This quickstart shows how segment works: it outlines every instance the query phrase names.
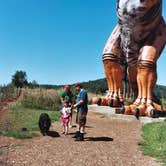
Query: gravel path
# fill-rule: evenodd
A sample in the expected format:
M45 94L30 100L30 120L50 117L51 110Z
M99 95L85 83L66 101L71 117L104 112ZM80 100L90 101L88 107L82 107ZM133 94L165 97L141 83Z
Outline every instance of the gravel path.
M9 166L158 166L159 164L153 158L143 155L138 144L141 139L141 124L138 120L133 121L117 120L107 116L97 113L89 112L88 116L88 120L84 142L75 142L72 137L76 129L76 128L70 129L70 134L66 136L54 137L47 136L43 137L43 136L36 138L28 140L19 140L4 138L0 138L0 146L5 145L10 145L10 147L3 147L7 149L6 165ZM56 122L51 127L52 133L53 135L55 131L61 134L62 128L60 122Z

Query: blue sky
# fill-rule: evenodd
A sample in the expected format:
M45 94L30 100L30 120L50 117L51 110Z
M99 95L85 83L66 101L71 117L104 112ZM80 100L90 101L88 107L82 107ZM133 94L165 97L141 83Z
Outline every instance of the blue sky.
M0 83L1 85L9 83L13 74L14 74L16 70L21 70L26 71L28 77L28 81L36 80L39 84L69 84L77 82L93 80L105 77L101 56L103 48L108 37L117 22L116 11L116 0L0 0L0 23L1 21L0 30ZM157 83L161 85L166 85L165 69L166 59L166 48L158 61L158 79ZM163 0L163 15L166 21L166 1Z

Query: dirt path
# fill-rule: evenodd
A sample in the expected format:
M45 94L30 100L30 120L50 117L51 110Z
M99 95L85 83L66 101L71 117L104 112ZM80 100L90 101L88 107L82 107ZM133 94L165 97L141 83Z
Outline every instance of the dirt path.
M70 135L57 137L43 136L36 138L28 140L18 140L6 138L0 138L0 145L5 151L5 164L3 165L10 166L136 166L155 166L159 165L153 158L143 155L139 148L137 144L141 139L140 133L141 125L138 121L134 121L114 120L101 114L89 112L88 117L87 130L86 128L85 141L83 142L75 142L72 137L75 130L73 127L70 131ZM55 122L50 130L61 133L62 129L60 122Z

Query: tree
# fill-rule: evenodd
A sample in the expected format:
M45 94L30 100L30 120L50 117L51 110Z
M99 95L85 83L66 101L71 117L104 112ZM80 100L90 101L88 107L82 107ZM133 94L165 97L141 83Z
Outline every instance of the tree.
M14 75L12 77L12 83L15 84L13 85L17 87L18 93L18 98L21 94L21 91L22 87L28 84L26 72L24 71L16 71Z
M37 88L39 87L39 83L38 85L37 81L33 80L33 81L28 83L28 87L32 89Z

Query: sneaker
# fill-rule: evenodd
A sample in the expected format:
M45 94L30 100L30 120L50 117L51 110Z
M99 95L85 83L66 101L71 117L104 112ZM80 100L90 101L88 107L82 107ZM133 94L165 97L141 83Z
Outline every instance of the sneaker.
M69 134L66 132L63 134L66 136Z
M79 137L77 137L75 141L84 141L84 133L80 133Z
M80 131L76 131L75 135L71 138L75 138L79 137L80 133Z

